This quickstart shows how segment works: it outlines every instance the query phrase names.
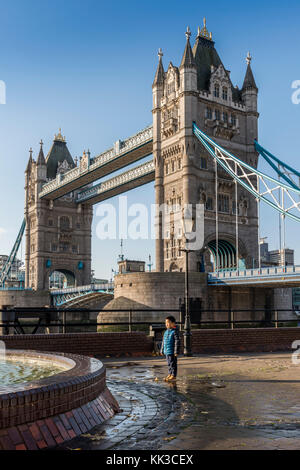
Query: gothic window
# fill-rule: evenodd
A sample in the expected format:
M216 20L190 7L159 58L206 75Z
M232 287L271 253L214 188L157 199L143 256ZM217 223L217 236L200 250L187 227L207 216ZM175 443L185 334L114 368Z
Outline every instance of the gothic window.
M61 253L62 252L68 252L69 250L69 244L67 243L61 243L59 247Z
M220 112L217 108L215 111L215 116L216 120L220 121Z
M200 160L200 165L201 169L207 169L207 159L205 157L201 157Z
M167 88L167 93L170 94L174 92L175 90L175 82L173 81L170 83L168 83Z
M234 126L236 126L236 115L233 115L232 113L231 118L231 124Z
M181 207L181 203L182 201L181 197L178 197L178 206Z
M222 92L222 94L223 100L227 101L228 99L228 91L227 87L223 87Z
M223 120L226 124L228 121L228 113L227 112L223 112Z
M182 250L181 252L182 244L182 240L178 240L178 255L179 257L182 256Z
M165 170L167 176L169 172L169 165L168 162L165 166Z
M54 225L53 220L54 219L49 219L48 222L49 227L52 227Z
M175 162L173 159L172 164L172 172L176 171L175 170Z
M52 252L57 252L57 244L52 244Z
M212 119L212 109L208 107L207 109L206 107L206 118L208 119Z
M78 252L78 247L75 245L73 245L72 248L72 252L75 254L79 253Z
M181 162L182 164L181 159L180 157L178 160L178 168L180 171L181 167Z
M171 243L171 257L174 258L176 257L176 253L175 240L176 239L172 238Z
M82 228L81 227L80 223L78 222L77 221L76 228L78 229Z
M228 195L220 194L218 200L218 210L221 212L225 213L229 213L229 197Z
M206 200L206 202L205 206L206 210L211 211L213 210L213 198L210 196L208 196Z
M219 98L220 92L220 88L218 84L217 83L214 87L214 96L217 98Z
M63 216L61 217L60 218L60 228L64 230L68 230L70 227L70 221L68 217L67 216Z
M169 243L166 243L166 257L168 260L169 256Z

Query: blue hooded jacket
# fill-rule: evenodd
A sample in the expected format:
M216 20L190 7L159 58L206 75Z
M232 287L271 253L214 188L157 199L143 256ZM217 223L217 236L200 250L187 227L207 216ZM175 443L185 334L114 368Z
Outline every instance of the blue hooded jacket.
M164 334L162 343L161 348L161 353L165 354L166 355L170 355L179 354L180 346L180 338L178 326L166 330Z

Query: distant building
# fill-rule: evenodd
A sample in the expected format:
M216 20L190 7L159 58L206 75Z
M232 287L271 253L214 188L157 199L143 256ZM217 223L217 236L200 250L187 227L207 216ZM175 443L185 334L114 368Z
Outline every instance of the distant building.
M145 261L127 260L122 259L118 262L119 270L119 274L123 274L133 272L145 272Z
M273 250L269 251L268 243L264 241L260 243L260 247L261 265L262 267L271 266L282 266L285 264L286 266L290 265L294 265L294 250L287 248L284 250Z

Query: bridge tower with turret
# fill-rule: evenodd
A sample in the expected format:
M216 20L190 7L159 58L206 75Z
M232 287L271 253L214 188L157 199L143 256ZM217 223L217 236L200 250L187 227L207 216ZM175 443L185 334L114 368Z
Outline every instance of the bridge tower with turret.
M190 254L190 271L210 271L214 269L233 269L237 267L252 267L258 265L258 216L256 199L240 187L236 188L234 182L221 168L217 168L205 149L193 134L193 120L198 127L223 147L252 166L257 167L258 157L254 147L254 139L258 138L257 88L251 67L251 55L246 56L247 65L244 82L241 88L233 85L229 71L222 62L217 52L212 36L208 31L205 19L203 28L199 28L195 43L191 46L191 31L187 28L185 48L179 68L170 62L166 71L163 65L163 52L159 50L159 61L153 84L153 151L155 167L155 185L156 203L160 206L165 205L169 217L164 219L161 211L157 216L156 267L158 272L175 271L184 271L184 255L180 250L184 244L184 236L181 226L175 223L176 215L187 204L192 204L195 212L196 204L204 204L204 244L202 249Z
M45 159L42 142L37 160L33 160L32 149L30 155L25 174L25 218L26 222L25 243L25 287L37 290L49 290L49 279L54 272L63 273L67 286L85 285L91 282L91 229L93 213L92 206L75 203L75 192L55 200L44 200L38 197L42 187L47 182L61 177L61 175L75 167L75 163L68 149L65 139L60 132L55 137L51 149Z

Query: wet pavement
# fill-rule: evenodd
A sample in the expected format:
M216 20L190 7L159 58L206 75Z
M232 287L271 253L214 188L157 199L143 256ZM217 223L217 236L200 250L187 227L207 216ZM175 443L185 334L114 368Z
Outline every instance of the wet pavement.
M164 383L163 378L167 373L164 357L140 358L132 360L107 358L103 361L107 368L108 386L120 404L123 411L103 425L96 427L89 434L83 435L64 445L67 449L122 449L181 450L205 449L209 450L288 449L298 449L300 445L300 366L292 363L291 353L272 353L256 354L248 354L216 355L212 356L202 355L191 358L179 357L179 370L177 384Z

